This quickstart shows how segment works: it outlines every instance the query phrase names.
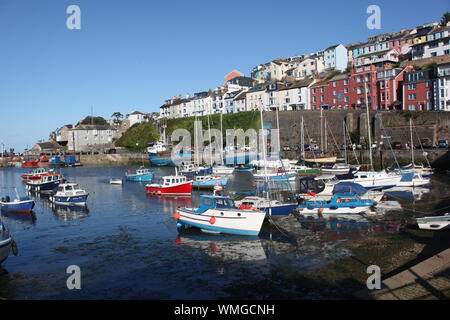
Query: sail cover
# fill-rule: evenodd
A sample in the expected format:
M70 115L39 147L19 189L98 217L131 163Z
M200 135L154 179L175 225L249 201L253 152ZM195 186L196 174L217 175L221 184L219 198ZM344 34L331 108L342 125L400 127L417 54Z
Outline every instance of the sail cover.
M333 189L333 194L338 193L353 193L359 195L363 195L368 192L367 191L362 185L356 183L348 182L341 182L337 184L336 184Z

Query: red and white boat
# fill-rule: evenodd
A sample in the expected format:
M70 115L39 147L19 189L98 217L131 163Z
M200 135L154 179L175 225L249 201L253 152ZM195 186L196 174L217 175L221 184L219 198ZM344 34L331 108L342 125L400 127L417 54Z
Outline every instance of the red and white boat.
M43 168L38 168L22 175L21 176L23 180L38 180L42 177L41 176L52 173L53 169L47 170Z
M146 184L146 190L147 194L156 195L192 195L192 187L193 181L188 179L184 176L174 175L176 176L163 176L159 183L153 184Z

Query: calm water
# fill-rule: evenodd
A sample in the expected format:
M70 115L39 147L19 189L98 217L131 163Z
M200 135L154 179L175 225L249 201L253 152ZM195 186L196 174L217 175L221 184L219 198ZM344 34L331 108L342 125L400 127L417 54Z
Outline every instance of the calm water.
M262 279L279 271L288 266L300 271L308 272L349 254L349 250L340 245L341 240L351 240L349 233L328 229L318 231L308 226L295 225L295 239L280 228L266 223L259 237L243 237L208 235L197 232L178 234L175 220L171 218L177 206L197 206L200 192L195 192L192 198L163 198L146 196L144 183L124 182L123 186L109 185L109 178L122 178L127 167L85 168L61 168L68 181L78 183L90 193L87 210L71 210L52 206L47 198L33 196L36 201L34 216L23 216L14 214L2 215L2 219L14 235L19 248L18 257L11 255L2 267L7 271L0 278L0 297L16 299L139 299L212 299L230 297L228 289L237 283ZM433 203L434 208L444 208L446 204L435 200L448 197L448 181L440 179L434 189L421 193L420 197L426 201L422 206L429 209L429 203ZM26 192L19 176L27 170L15 169L1 169L0 174L0 187L16 186L21 194ZM82 277L82 289L70 291L66 286L66 268L70 265L80 265ZM408 210L398 209L397 216L411 216L412 210L423 211L417 198L403 199L402 203ZM156 168L156 176L171 173L173 168ZM238 184L250 183L247 176ZM416 201L418 206L409 207Z

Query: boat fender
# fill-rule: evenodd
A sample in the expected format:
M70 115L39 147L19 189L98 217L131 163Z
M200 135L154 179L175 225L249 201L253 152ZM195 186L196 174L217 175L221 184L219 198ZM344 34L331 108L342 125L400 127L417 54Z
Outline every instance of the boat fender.
M215 217L211 217L209 221L211 224L215 224L216 220L216 218Z
M15 241L12 241L11 245L12 253L15 255L13 256L18 256L19 250L18 252L18 247Z
M173 216L173 218L178 220L180 217L180 215L177 211Z
M180 237L177 237L175 240L175 242L178 246L178 244L182 244L182 241Z

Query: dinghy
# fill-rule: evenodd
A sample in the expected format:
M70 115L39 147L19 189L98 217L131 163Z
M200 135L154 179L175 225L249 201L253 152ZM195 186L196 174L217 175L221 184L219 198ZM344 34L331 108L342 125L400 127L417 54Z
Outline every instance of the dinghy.
M450 213L447 213L443 216L425 217L421 218L417 218L416 220L419 228L425 230L446 230L450 229Z

